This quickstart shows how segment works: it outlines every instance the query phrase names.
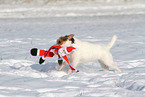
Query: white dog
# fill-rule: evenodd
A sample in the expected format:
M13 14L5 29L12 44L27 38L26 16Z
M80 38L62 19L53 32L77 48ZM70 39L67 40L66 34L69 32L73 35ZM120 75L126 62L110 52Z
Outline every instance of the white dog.
M68 35L60 37L57 41L57 44L63 47L70 46L72 46L77 48L79 49L75 51L69 55L69 59L71 64L74 68L78 65L77 64L84 62L94 62L98 60L102 67L104 71L109 71L109 67L113 68L119 71L120 72L122 72L120 68L116 65L114 64L112 54L111 56L110 50L115 42L117 38L117 37L118 36L114 35L111 41L107 46L103 46L99 45L86 42L81 41L75 38L73 34L69 35ZM61 70L67 65L66 62L61 63L63 64L60 63L61 66L60 69ZM73 70L69 69L68 74L72 73L72 71Z

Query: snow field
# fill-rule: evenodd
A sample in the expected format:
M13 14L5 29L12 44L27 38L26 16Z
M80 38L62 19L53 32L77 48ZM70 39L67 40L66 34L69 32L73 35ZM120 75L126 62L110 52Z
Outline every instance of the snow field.
M40 16L33 15L42 9L34 10L30 16L24 15L23 19L17 12L18 11L13 11L8 8L8 11L2 12L2 9L0 9L1 13L0 14L1 17L0 22L0 96L3 97L144 97L145 95L145 61L144 57L145 53L144 49L145 47L145 24L144 3L141 2L137 3L130 2L133 4L126 6L125 2L122 6L123 10L120 11L125 14L121 14L118 11L119 9L111 11L114 7L113 5L109 5L106 7L103 5L101 9L93 8L96 10L94 11L90 13L97 14L96 11L101 12L106 12L106 15L97 15L90 16L90 14L86 14L87 11L90 12L86 7L86 11L82 11L84 7L84 5L80 5L79 4L80 8L77 12L76 9L71 8L70 9L66 6L66 10L64 7L63 15L59 17L56 17L54 11L52 16L45 17L41 12ZM47 58L45 65L39 65L38 63L39 57L32 57L29 52L31 48L36 47L43 49L48 49L51 45L55 44L57 38L62 35L71 34L75 34L75 37L81 40L93 43L101 44L106 45L111 39L114 34L118 36L118 38L115 44L111 50L115 63L124 71L121 73L119 73L110 68L110 72L104 72L100 66L98 62L94 62L79 64L77 68L81 72L68 75L66 73L69 68L68 66L62 71L58 71L59 67L56 62L57 57L51 58ZM77 15L73 16L72 15L66 16L66 14L72 9L73 9L75 14L81 12L81 16ZM108 6L110 7L111 15L107 13ZM5 18L4 19L4 14L7 14ZM20 12L25 10L22 8ZM19 9L17 6L15 10ZM132 14L129 13L131 9ZM59 8L59 4L57 10L57 12ZM75 5L73 3L72 7Z

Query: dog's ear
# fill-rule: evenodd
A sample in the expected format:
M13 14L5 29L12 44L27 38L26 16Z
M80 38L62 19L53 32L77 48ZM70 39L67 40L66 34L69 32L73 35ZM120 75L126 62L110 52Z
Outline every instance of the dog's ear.
M68 38L69 40L73 38L74 36L74 34L70 34L69 36L68 34Z

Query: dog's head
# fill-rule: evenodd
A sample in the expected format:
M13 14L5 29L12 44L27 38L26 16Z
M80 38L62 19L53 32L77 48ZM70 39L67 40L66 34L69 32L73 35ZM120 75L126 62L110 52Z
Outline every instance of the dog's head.
M69 35L61 36L57 41L57 45L59 45L63 47L70 46L75 42L74 37L73 39L74 35L75 34L71 34Z

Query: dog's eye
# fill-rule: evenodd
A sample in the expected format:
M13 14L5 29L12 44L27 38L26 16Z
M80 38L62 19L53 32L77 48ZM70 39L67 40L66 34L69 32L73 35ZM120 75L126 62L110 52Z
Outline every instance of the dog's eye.
M60 42L62 41L58 41L58 44L62 43Z

